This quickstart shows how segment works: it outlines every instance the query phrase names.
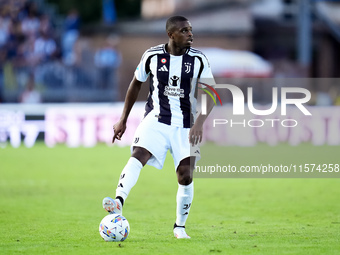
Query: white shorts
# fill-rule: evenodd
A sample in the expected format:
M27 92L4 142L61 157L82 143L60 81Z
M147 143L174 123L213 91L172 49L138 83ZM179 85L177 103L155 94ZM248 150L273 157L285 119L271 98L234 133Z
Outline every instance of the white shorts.
M190 128L185 128L172 126L158 122L158 119L152 111L142 120L142 121L136 130L133 142L131 146L131 152L135 146L144 148L149 151L152 155L147 164L162 170L168 149L170 151L174 160L175 169L176 171L180 161L194 155L196 163L200 158L200 150L198 145L192 146L189 142L189 134Z

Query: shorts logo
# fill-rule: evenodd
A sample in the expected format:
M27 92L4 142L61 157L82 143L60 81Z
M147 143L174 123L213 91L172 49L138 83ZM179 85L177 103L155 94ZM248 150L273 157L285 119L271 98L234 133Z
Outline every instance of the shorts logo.
M136 137L134 141L135 144L139 142L139 137Z
M161 61L161 63L165 64L167 61L165 58L162 58Z

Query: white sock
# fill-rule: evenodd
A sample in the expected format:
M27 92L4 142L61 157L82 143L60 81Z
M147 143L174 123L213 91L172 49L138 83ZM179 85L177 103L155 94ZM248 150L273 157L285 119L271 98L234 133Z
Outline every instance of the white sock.
M116 191L116 197L118 196L122 197L125 201L128 196L130 191L135 184L136 184L140 174L140 172L143 167L142 163L137 159L133 157L130 157L121 174Z
M176 200L177 204L176 216L176 224L179 226L185 226L186 221L188 217L191 206L191 205L193 198L194 190L193 181L192 183L188 185L184 185L178 184L178 188Z

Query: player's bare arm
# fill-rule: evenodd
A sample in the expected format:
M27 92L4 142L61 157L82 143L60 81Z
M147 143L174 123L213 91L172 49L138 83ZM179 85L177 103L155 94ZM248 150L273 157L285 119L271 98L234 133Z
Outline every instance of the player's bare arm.
M131 82L128 89L125 99L123 111L120 120L113 126L114 132L114 137L113 135L112 143L114 143L115 139L120 140L124 133L126 129L126 125L128 117L133 106L136 101L141 88L142 82L138 81L135 76Z
M204 115L200 113L196 120L194 124L191 128L189 134L189 142L193 145L197 145L197 144L202 142L203 132L203 125L206 119L212 110L214 106L214 103L211 97L208 97L207 100L207 113L208 114Z

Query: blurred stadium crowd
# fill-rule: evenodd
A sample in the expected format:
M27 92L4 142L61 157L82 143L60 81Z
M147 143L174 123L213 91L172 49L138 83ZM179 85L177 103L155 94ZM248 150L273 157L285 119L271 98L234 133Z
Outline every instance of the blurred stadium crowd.
M76 9L72 9L65 18L63 28L57 28L51 18L42 10L38 8L36 3L28 0L0 0L0 102L22 102L26 103L49 102L82 101L92 100L97 101L105 97L106 92L102 91L97 96L92 94L91 99L78 97L77 91L83 88L98 90L112 90L115 70L120 64L120 53L115 49L116 37L110 37L89 57L92 59L86 59L87 56L80 56L84 51L77 52L76 43L79 37L80 17ZM111 95L110 100L114 100L115 95Z
M318 81L316 85L306 86L311 90L313 97L310 104L321 105L340 105L340 89L338 85L340 51L338 45L340 38L340 0L326 1L306 0L212 0L208 2L203 0L133 0L141 3L140 16L128 16L111 26L104 21L110 20L105 4L110 3L114 9L114 0L95 0L87 2L91 8L94 2L103 7L102 22L94 22L86 27L80 18L85 19L78 9L70 8L63 18L57 20L40 3L49 4L44 0L0 0L0 103L25 103L94 102L113 102L122 100L134 69L145 49L166 41L164 30L164 23L167 17L177 13L186 15L195 25L195 48L204 47L204 52L210 60L215 78L234 76L239 79L241 69L247 69L250 74L242 77L253 78L265 75L253 75L263 66L257 61L252 64L249 57L259 59L269 67L270 73L266 78L323 78L332 77L336 79ZM313 39L299 44L303 50L309 44L308 65L302 66L298 60L299 50L296 46L299 32L297 22L301 16L301 2L307 3L311 6L310 35ZM268 103L271 99L271 90L261 84L257 86L259 93L257 103ZM142 94L145 98L148 91L146 85L142 90ZM121 12L131 7L127 1ZM124 1L115 4L117 8ZM226 52L227 57L219 53Z

